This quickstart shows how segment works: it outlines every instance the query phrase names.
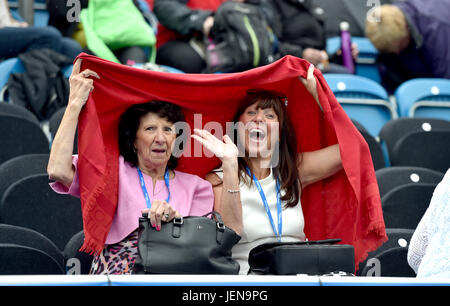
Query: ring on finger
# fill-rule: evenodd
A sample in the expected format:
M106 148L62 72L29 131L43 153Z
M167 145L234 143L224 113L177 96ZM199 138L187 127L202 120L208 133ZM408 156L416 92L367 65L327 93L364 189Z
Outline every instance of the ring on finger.
M170 215L168 213L164 213L163 216L166 220L168 219Z

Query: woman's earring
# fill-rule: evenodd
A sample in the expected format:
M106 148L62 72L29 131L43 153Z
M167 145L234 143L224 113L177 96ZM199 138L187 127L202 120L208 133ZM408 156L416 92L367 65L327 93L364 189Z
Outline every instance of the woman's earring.
M133 152L137 154L137 150L135 146L133 146Z

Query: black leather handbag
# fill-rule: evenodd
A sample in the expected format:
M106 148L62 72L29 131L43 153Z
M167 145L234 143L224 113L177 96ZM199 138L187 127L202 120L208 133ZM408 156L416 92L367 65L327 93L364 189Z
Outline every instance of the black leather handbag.
M351 275L355 273L354 254L354 249L352 245L334 245L341 239L329 239L325 240L285 243L279 242L262 244L252 249L249 255L249 262L250 268L249 273L254 274L293 275L299 274L316 275L332 274L337 272Z
M157 231L150 224L147 214L143 214L139 221L138 255L133 270L133 274L239 274L239 264L231 258L231 249L241 238L232 230L225 226L219 213L211 212L203 216L193 216L177 218L168 223L162 223L161 230Z

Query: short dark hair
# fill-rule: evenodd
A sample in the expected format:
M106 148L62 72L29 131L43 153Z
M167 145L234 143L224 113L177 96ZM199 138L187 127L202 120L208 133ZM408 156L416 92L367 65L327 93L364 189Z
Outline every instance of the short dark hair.
M134 145L136 138L137 131L139 127L141 118L149 113L153 113L157 115L161 118L163 118L174 124L178 122L184 122L185 120L184 114L179 106L165 101L153 101L141 104L136 104L130 107L121 115L118 127L119 149L120 154L123 156L125 161L129 162L133 166L137 168L138 160ZM176 168L178 160L172 155L169 160L167 168L172 169Z

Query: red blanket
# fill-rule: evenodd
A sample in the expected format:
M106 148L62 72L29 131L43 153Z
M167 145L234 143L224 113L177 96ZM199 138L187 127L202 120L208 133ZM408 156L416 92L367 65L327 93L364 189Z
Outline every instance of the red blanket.
M85 242L82 249L88 252L101 252L114 215L118 197L118 137L117 128L119 117L130 105L158 99L175 103L183 108L188 123L193 128L194 114L202 114L202 128L209 122L219 122L225 128L225 124L230 121L248 89L261 88L282 92L288 96L288 111L294 125L301 151L313 151L339 142L344 169L332 177L309 186L303 190L301 199L305 220L305 233L309 240L332 238L342 238L342 243L354 245L356 263L362 261L369 251L374 250L387 239L384 224L378 187L368 146L359 132L355 128L327 85L320 71L315 71L319 98L323 112L299 80L299 76L306 78L309 62L295 57L287 56L272 64L240 73L224 74L178 74L147 71L129 67L84 54L78 56L83 59L81 70L89 69L96 71L100 76L100 80L95 79L94 88L79 119L79 169L81 197L85 237ZM187 157L185 153L180 160L178 170L203 176L221 164L217 158L199 157ZM193 141L185 147L185 152L192 152L195 145Z

